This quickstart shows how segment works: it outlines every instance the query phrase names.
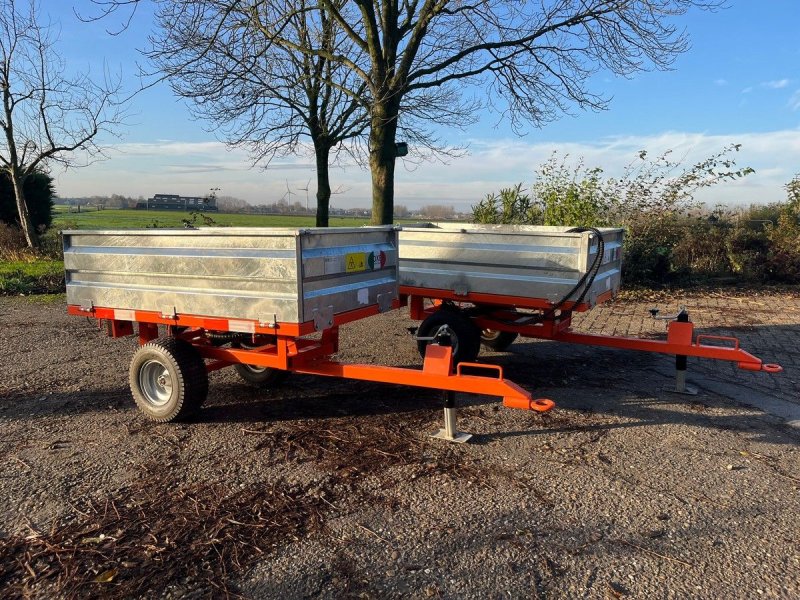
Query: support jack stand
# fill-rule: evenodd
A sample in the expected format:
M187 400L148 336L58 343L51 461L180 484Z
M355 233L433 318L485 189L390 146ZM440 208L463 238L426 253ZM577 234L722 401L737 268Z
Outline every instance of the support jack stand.
M458 432L457 428L455 402L455 392L444 391L444 428L439 429L436 433L430 435L430 437L444 440L456 443L464 443L471 439L473 435L462 432Z
M686 385L687 360L687 356L678 355L676 358L676 380L674 389L667 389L668 392L679 394L694 396L698 395L698 391L695 387Z

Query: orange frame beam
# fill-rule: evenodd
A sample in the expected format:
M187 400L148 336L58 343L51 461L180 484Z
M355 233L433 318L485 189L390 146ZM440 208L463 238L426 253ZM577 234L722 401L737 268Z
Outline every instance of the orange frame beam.
M525 337L581 344L659 353L681 356L689 356L736 362L738 367L745 370L778 373L784 369L778 364L768 363L741 349L737 338L724 336L700 335L694 340L694 325L690 322L671 321L668 326L667 340L657 340L578 333L571 331L571 316L573 311L588 310L588 305L581 303L571 310L568 303L558 315L545 318L538 323L528 324L517 324L513 322L521 317L536 316L515 312L515 308L536 308L544 310L553 308L552 304L543 299L536 299L473 294L460 297L447 290L415 288L401 286L402 301L410 306L411 319L422 320L439 309L435 306L426 308L424 304L426 298L434 301L447 300L475 304L487 309L486 313L470 317L478 328L516 333ZM610 298L610 294L598 296L598 304ZM498 302L499 298L505 298L505 303Z
M269 336L270 342L253 349L215 347L207 340L204 330L219 331L230 331L230 320L192 315L176 315L170 318L153 311L123 311L102 307L85 308L69 304L67 310L70 315L92 317L109 322L108 333L117 337L134 333L130 321L138 321L140 345L158 337L158 325L187 328L176 335L192 344L204 359L208 359L207 370L212 371L238 363L290 371L298 373L386 383L447 391L499 396L507 407L544 412L553 408L555 403L548 399L533 399L529 392L504 378L502 369L498 366L460 363L454 373L452 367L452 348L434 345L428 348L422 370L405 368L360 364L345 364L330 360L330 356L338 351L339 325L379 313L377 306L335 315L333 326L323 330L321 340L305 339L298 336L316 332L313 322L299 324L279 323L268 326L254 322L246 322L253 335ZM491 376L466 375L462 371L464 366L489 372ZM244 321L233 320L239 328Z

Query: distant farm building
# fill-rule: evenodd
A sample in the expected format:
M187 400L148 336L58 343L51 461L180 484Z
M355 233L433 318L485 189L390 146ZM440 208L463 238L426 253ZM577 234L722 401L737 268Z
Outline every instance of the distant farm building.
M201 197L183 197L178 195L168 194L155 194L153 197L141 202L137 202L136 209L167 210L190 211L198 210L201 211L218 211L215 196Z

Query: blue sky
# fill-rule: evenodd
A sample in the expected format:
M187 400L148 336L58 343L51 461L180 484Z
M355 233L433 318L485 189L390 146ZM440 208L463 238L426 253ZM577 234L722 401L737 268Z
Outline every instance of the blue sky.
M691 38L692 48L676 60L671 71L646 72L625 80L601 73L594 78L594 90L612 97L610 109L601 113L578 111L518 138L495 114L486 114L467 131L443 131L443 138L455 145L469 144L469 154L448 163L397 164L395 202L411 208L428 203L451 204L463 211L489 193L519 182L530 183L534 170L555 151L617 175L643 148L653 155L669 149L689 162L707 157L729 143L742 143L737 164L756 168L756 173L737 183L716 187L699 197L707 203L745 204L783 200L783 187L800 169L800 44L795 28L800 20L800 0L729 0L729 8L713 13L694 11L681 19ZM62 197L117 194L150 196L155 193L204 194L212 187L222 188L220 194L239 197L252 203L273 202L291 192L290 199L305 202L307 181L311 180L311 198L314 192L313 160L306 156L276 159L268 170L251 169L245 153L227 150L201 123L192 121L184 104L173 97L165 84L136 96L130 106L129 126L122 130L119 140L109 140L109 160L64 173L56 172L58 192ZM70 68L100 72L104 63L113 71L121 71L132 90L138 55L152 24L146 10L140 8L129 29L112 38L104 30L116 27L120 19L84 24L74 17L72 7L86 14L94 10L88 1L43 0L42 6L61 27L60 52ZM333 184L342 191L332 199L334 206L368 206L370 202L369 173L352 165L332 171Z

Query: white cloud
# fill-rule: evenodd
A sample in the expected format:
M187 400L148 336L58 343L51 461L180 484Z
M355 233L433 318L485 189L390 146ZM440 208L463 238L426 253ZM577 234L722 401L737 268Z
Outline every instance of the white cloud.
M760 84L763 87L774 89L782 89L786 87L790 84L790 79L784 79L768 81Z
M780 201L786 196L783 187L797 171L795 157L800 155L800 128L773 132L720 135L673 131L651 136L619 136L584 142L531 142L524 139L470 140L470 154L444 165L434 160L415 165L405 161L398 162L395 181L395 202L413 208L426 204L449 204L466 211L486 195L521 182L529 186L536 169L555 151L575 162L582 158L587 167L601 166L608 176L619 175L643 148L652 157L668 150L689 164L706 158L730 144L741 144L741 150L735 156L738 165L754 167L756 173L736 182L726 183L705 191L698 198L711 206L718 203L743 204ZM274 202L284 196L289 188L300 201L305 197L305 185L311 180L309 195L312 202L315 191L315 169L307 157L288 157L273 161L268 169L252 169L245 152L226 150L223 144L216 142L185 143L173 141L167 144L125 144L107 161L61 174L57 181L57 192L63 197L120 194L136 197L164 193L201 196L213 187L221 188L220 194L238 197L254 204ZM331 169L331 185L343 191L331 200L335 207L366 207L370 205L371 186L368 172L356 166L347 165Z
M724 86L728 85L728 81L724 78L720 78L713 81L714 84L718 86Z
M800 110L800 88L793 93L788 103L789 108L794 111Z

